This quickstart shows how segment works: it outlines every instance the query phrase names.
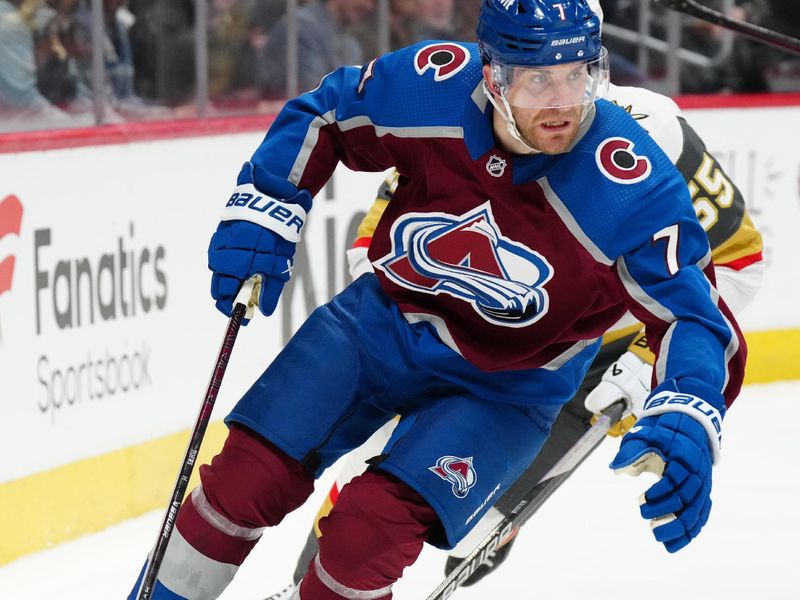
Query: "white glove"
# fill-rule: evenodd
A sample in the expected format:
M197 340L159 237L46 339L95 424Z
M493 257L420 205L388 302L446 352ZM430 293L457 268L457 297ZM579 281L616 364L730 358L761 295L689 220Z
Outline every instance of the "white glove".
M374 272L374 269L370 261L367 256L368 252L368 247L355 247L346 251L347 260L350 273L353 279L354 280L366 273Z
M653 367L644 361L631 351L627 351L607 369L603 375L600 383L589 393L584 402L585 408L589 411L598 415L616 402L622 400L625 404L624 419L632 415L635 419L641 413L643 405L649 394Z

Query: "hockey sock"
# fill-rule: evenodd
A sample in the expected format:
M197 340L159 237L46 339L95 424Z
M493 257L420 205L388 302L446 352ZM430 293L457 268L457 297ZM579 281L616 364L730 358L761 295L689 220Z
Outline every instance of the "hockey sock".
M419 494L395 477L379 471L369 471L344 487L336 505L329 516L320 521L320 552L311 564L300 590L300 599L319 600L364 599L381 600L392 598L391 586L401 575L404 569L416 560L431 529L437 521L436 513Z
M230 431L222 451L207 465L200 467L201 485L192 492L179 511L176 524L159 571L158 583L174 595L154 596L154 600L181 598L204 600L217 598L232 579L238 568L255 545L265 528L279 523L283 517L304 502L313 490L313 478L299 463L250 430L234 426Z

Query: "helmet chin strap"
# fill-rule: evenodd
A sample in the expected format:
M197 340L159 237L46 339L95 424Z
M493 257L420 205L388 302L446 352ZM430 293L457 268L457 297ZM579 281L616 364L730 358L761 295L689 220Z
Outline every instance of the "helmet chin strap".
M503 94L499 94L502 106L498 103L497 99L490 89L486 81L484 79L482 90L490 102L502 117L506 123L507 129L512 138L520 144L531 153L541 153L541 151L532 147L523 137L518 128L512 114L511 108L506 98Z

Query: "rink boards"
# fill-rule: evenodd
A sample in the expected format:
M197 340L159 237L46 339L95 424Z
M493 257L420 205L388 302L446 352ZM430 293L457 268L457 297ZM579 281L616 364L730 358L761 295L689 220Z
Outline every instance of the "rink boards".
M0 137L0 415L3 430L0 439L0 564L165 504L187 441L187 428L195 419L226 324L209 299L205 251L239 168L264 135L260 123L232 123L239 133L226 133L223 120L211 134L195 137L190 128L139 128L132 134L119 129L70 133L57 142L17 138L11 150ZM800 378L800 282L796 276L796 257L800 255L800 150L788 132L800 125L800 102L793 106L690 110L687 115L744 193L754 220L764 235L768 270L760 296L742 319L750 347L747 381L751 383ZM214 414L220 419L311 310L349 282L343 254L383 175L356 174L340 167L330 186L318 196L298 257L295 276L275 317L255 319L240 335ZM202 455L214 453L224 436L224 427L216 421L209 430Z

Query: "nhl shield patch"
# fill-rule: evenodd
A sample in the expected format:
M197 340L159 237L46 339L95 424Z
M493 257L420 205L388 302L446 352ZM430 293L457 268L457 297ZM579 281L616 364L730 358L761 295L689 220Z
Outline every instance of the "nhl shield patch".
M486 165L487 172L492 176L497 178L502 177L505 172L507 164L506 160L496 155L491 155Z

